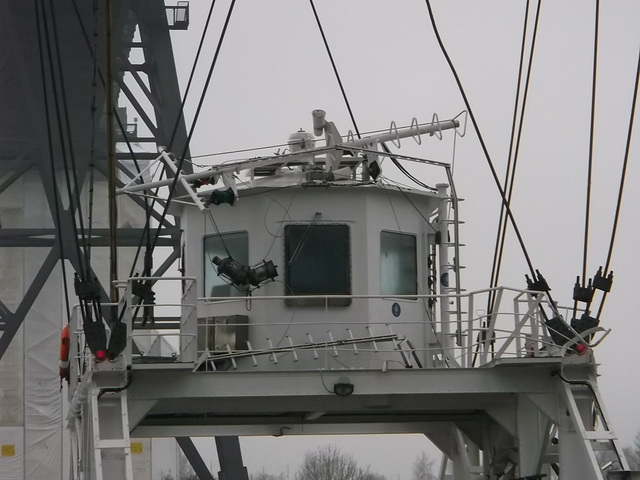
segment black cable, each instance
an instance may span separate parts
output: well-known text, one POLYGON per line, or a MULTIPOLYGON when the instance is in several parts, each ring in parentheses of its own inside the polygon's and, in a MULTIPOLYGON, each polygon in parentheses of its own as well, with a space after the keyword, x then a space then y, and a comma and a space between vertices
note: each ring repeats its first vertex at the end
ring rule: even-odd
MULTIPOLYGON (((636 108, 638 97, 638 91, 640 84, 640 51, 639 54, 635 80, 633 97, 626 143, 624 160, 621 175, 613 226, 612 229, 607 257, 604 270, 605 274, 608 272, 612 256, 620 213, 623 193, 628 163, 636 108)), ((607 294, 605 290, 597 313, 596 318, 600 318, 607 294)))
MULTIPOLYGON (((207 18, 192 67, 180 108, 176 118, 170 139, 167 147, 168 151, 172 151, 173 143, 177 134, 181 119, 183 118, 185 105, 189 94, 196 69, 212 16, 216 0, 213 0, 207 16, 207 18)), ((155 197, 149 207, 148 199, 145 198, 146 212, 145 226, 140 241, 130 273, 131 277, 135 269, 135 265, 139 256, 142 246, 142 239, 146 237, 146 250, 144 266, 144 276, 151 276, 150 259, 165 219, 165 214, 158 227, 157 235, 152 243, 151 238, 151 231, 150 227, 151 213, 156 203, 155 197)), ((184 161, 184 153, 182 158, 184 161)), ((159 189, 156 189, 156 194, 159 189)))
POLYGON ((361 136, 350 105, 334 60, 323 29, 318 15, 313 0, 309 0, 312 9, 320 32, 337 80, 341 91, 352 122, 356 131, 358 138, 361 138, 361 136))
POLYGON ((132 369, 131 365, 127 365, 126 370, 127 379, 125 385, 118 387, 107 387, 100 389, 97 397, 98 401, 105 393, 119 393, 129 388, 132 383, 132 369))
MULTIPOLYGON (((501 184, 481 132, 457 71, 445 47, 436 24, 430 0, 425 0, 429 15, 429 17, 436 39, 455 80, 477 134, 479 141, 493 178, 500 195, 503 207, 506 214, 512 225, 531 275, 535 280, 539 276, 535 270, 512 212, 504 190, 501 184)), ((556 309, 551 293, 547 290, 545 293, 549 300, 549 306, 555 313, 556 309)), ((546 320, 547 317, 545 310, 541 308, 541 313, 546 320)), ((475 360, 478 352, 476 351, 473 362, 475 365, 475 360)))
MULTIPOLYGON (((467 110, 473 124, 496 186, 500 194, 501 200, 507 215, 512 225, 531 275, 535 279, 541 275, 534 268, 523 239, 505 195, 504 189, 501 184, 487 148, 465 92, 458 74, 440 36, 431 7, 430 0, 425 0, 429 15, 430 20, 438 43, 445 58, 450 68, 465 104, 467 110)), ((556 308, 555 303, 549 290, 544 291, 549 300, 549 307, 556 313, 556 308)), ((543 317, 547 317, 544 309, 540 309, 543 317)))
MULTIPOLYGON (((81 15, 77 5, 76 0, 72 0, 76 19, 83 35, 89 54, 93 61, 93 80, 94 88, 98 78, 103 88, 107 88, 104 76, 97 63, 97 47, 95 40, 97 37, 97 32, 96 28, 97 20, 94 21, 94 43, 92 45, 81 15)), ((116 106, 112 105, 106 107, 112 109, 113 114, 137 172, 140 173, 141 171, 137 156, 132 147, 126 127, 119 115, 116 106)), ((145 238, 149 241, 149 221, 153 207, 145 196, 145 211, 147 220, 137 248, 136 253, 129 276, 132 276, 142 247, 142 243, 145 238)), ((89 276, 92 220, 91 207, 92 203, 93 183, 93 165, 91 166, 90 195, 89 238, 86 248, 87 264, 87 276, 89 276)), ((92 136, 91 157, 93 161, 95 151, 94 147, 95 141, 95 128, 92 123, 92 136)), ((94 92, 92 110, 92 122, 95 122, 95 116, 97 109, 95 102, 95 94, 94 92)), ((95 302, 92 305, 96 313, 97 319, 101 315, 99 303, 95 302)), ((115 320, 116 323, 122 321, 125 309, 123 309, 115 320)), ((94 20, 98 18, 97 13, 97 5, 94 1, 93 7, 94 15, 94 20)))
MULTIPOLYGON (((81 15, 77 5, 76 0, 72 0, 75 14, 90 55, 94 62, 94 67, 101 84, 106 89, 106 85, 103 73, 97 65, 96 46, 92 45, 81 15)), ((146 239, 149 246, 150 242, 150 218, 157 200, 154 198, 150 206, 145 196, 145 207, 146 219, 144 228, 136 252, 129 276, 132 276, 136 266, 142 246, 142 242, 146 239)), ((125 126, 119 116, 116 108, 112 105, 114 116, 118 124, 119 128, 138 173, 141 171, 137 157, 133 149, 125 126)), ((97 19, 97 8, 94 8, 94 15, 97 19)), ((145 272, 145 275, 152 274, 149 272, 145 272)), ((160 229, 164 221, 159 226, 160 229)), ((155 195, 157 195, 158 188, 155 195)))
MULTIPOLYGON (((95 167, 96 153, 95 149, 96 137, 96 127, 97 97, 96 93, 98 68, 96 55, 91 55, 93 64, 92 75, 92 89, 91 112, 91 131, 90 135, 91 141, 90 145, 89 168, 89 194, 88 217, 88 226, 86 252, 87 261, 89 262, 91 258, 92 240, 93 236, 92 233, 93 218, 95 167)), ((97 0, 93 0, 92 5, 94 16, 94 39, 93 52, 97 49, 98 28, 97 15, 97 0)))
MULTIPOLYGON (((67 160, 67 155, 64 134, 62 130, 62 122, 60 110, 59 98, 52 55, 49 31, 43 1, 41 1, 42 15, 43 13, 42 21, 47 54, 49 72, 49 76, 51 80, 51 87, 53 91, 53 97, 59 137, 62 161, 63 160, 67 191, 69 198, 69 211, 72 221, 71 221, 74 237, 74 243, 80 267, 80 278, 85 280, 87 271, 84 266, 82 250, 78 241, 78 231, 74 216, 75 209, 74 206, 74 198, 67 160)), ((52 153, 52 162, 53 160, 53 151, 52 153)))
MULTIPOLYGON (((529 1, 527 1, 527 10, 524 21, 520 60, 519 65, 518 84, 514 106, 512 130, 511 134, 507 170, 505 177, 505 185, 507 185, 507 205, 511 205, 518 162, 518 158, 530 83, 540 15, 541 1, 538 0, 535 17, 528 63, 522 102, 517 129, 516 124, 520 87, 523 69, 529 7, 529 1), (514 136, 517 136, 514 149, 514 136)), ((490 283, 490 288, 497 287, 499 280, 506 241, 506 236, 508 224, 504 214, 505 208, 501 208, 499 224, 500 239, 496 241, 496 249, 494 253, 493 268, 490 283)), ((488 311, 490 315, 494 308, 498 290, 493 290, 489 295, 488 311)))
POLYGON ((200 56, 212 16, 216 0, 213 0, 210 7, 202 34, 199 43, 196 54, 189 77, 183 98, 181 104, 167 148, 168 151, 172 151, 173 143, 177 134, 178 127, 179 127, 181 118, 183 118, 184 110, 196 69, 200 56))
MULTIPOLYGON (((513 113, 508 159, 504 181, 504 185, 508 185, 507 192, 507 203, 511 205, 517 162, 525 109, 532 66, 532 62, 535 46, 541 1, 538 1, 534 30, 532 37, 532 42, 522 104, 520 107, 520 90, 522 82, 529 11, 530 2, 527 0, 523 29, 517 84, 513 113), (517 140, 514 142, 517 130, 517 140), (519 112, 519 125, 517 122, 519 112), (515 154, 513 154, 515 142, 515 154)), ((504 215, 505 209, 501 208, 500 213, 499 224, 494 253, 492 272, 490 280, 490 288, 497 286, 499 279, 506 238, 506 233, 508 224, 504 215)), ((496 295, 492 295, 489 311, 491 311, 496 295)))
POLYGON ((430 0, 425 0, 429 15, 436 39, 453 75, 475 129, 485 157, 497 188, 500 194, 503 206, 515 232, 517 237, 526 262, 532 276, 536 277, 536 273, 524 243, 523 239, 511 210, 508 204, 504 190, 501 184, 482 135, 458 74, 440 36, 435 20, 430 2, 430 0))
MULTIPOLYGON (((52 30, 57 63, 57 68, 59 76, 61 100, 63 109, 64 125, 66 128, 66 139, 68 143, 69 157, 74 185, 73 194, 68 179, 68 166, 66 162, 66 154, 64 150, 64 141, 62 138, 62 124, 60 124, 61 143, 65 165, 65 173, 67 177, 67 188, 71 205, 75 204, 75 208, 71 208, 74 230, 77 230, 75 216, 77 210, 80 235, 85 257, 86 278, 89 278, 90 267, 89 260, 86 256, 86 245, 87 239, 84 224, 80 198, 81 186, 78 181, 76 161, 75 160, 75 152, 69 115, 68 103, 60 50, 60 45, 54 4, 53 0, 49 0, 52 23, 52 30)), ((53 70, 52 64, 52 81, 55 85, 55 76, 53 70)), ((55 99, 57 106, 57 93, 55 99)), ((45 31, 47 30, 45 20, 45 31)))
POLYGON ((383 149, 388 155, 390 159, 399 170, 408 178, 414 182, 421 187, 427 190, 436 191, 437 189, 428 185, 423 182, 419 180, 414 176, 392 155, 390 150, 384 141, 379 145, 381 145, 383 149))
POLYGON ((42 85, 44 100, 45 118, 49 155, 49 161, 51 169, 54 203, 55 224, 58 243, 64 281, 63 282, 67 319, 67 323, 71 323, 71 315, 69 303, 69 295, 67 283, 64 248, 64 244, 62 237, 59 197, 55 172, 55 164, 54 160, 51 122, 50 117, 44 61, 44 53, 42 48, 41 15, 38 5, 38 0, 34 0, 34 5, 36 16, 38 46, 42 85))
POLYGON ((610 243, 605 266, 604 271, 608 271, 612 255, 619 218, 628 162, 633 130, 634 120, 638 96, 638 91, 640 84, 640 53, 639 51, 637 68, 635 80, 633 97, 626 143, 624 161, 621 176, 617 202, 616 206, 614 222, 611 235, 610 243))
POLYGON ((588 170, 587 179, 587 192, 585 212, 585 225, 582 274, 582 288, 586 286, 588 244, 590 217, 591 192, 593 161, 595 118, 596 89, 597 71, 598 43, 599 35, 599 12, 600 0, 596 0, 593 61, 592 81, 590 126, 588 170))
POLYGON ((437 233, 437 231, 433 225, 416 206, 407 194, 400 186, 396 186, 396 187, 400 193, 401 192, 405 198, 411 205, 414 209, 423 219, 428 227, 429 227, 435 232, 433 233, 437 233))
POLYGON ((236 1, 232 0, 227 14, 219 40, 205 83, 194 117, 183 151, 178 160, 177 172, 173 179, 161 218, 160 223, 156 231, 151 247, 151 251, 154 250, 160 235, 161 227, 164 222, 172 199, 175 194, 178 180, 185 160, 185 156, 188 150, 206 95, 221 48, 230 20, 236 1))

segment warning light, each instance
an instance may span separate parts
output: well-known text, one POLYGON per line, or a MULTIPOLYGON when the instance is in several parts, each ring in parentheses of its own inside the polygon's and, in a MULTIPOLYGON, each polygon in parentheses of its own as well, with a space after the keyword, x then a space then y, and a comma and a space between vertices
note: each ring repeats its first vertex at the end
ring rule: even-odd
POLYGON ((578 343, 574 348, 579 355, 583 355, 584 354, 588 351, 588 347, 583 343, 578 343))
POLYGON ((97 352, 96 350, 95 356, 97 361, 101 362, 105 360, 107 355, 107 352, 103 350, 98 350, 97 352))
POLYGON ((215 205, 228 204, 233 206, 235 202, 236 198, 235 194, 232 188, 230 187, 225 190, 214 190, 211 195, 209 201, 215 205))

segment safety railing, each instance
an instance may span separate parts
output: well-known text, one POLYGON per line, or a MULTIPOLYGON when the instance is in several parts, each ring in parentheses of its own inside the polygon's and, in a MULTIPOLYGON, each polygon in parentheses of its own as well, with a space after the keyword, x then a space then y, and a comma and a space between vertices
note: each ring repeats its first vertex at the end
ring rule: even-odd
POLYGON ((196 341, 197 307, 196 280, 192 277, 131 277, 126 281, 121 309, 124 311, 123 321, 127 324, 129 342, 125 351, 126 363, 131 364, 135 358, 146 357, 153 357, 156 362, 168 362, 193 363, 196 359, 196 341), (168 291, 180 291, 180 296, 177 302, 156 301, 135 295, 137 285, 145 282, 153 286, 154 292, 162 292, 163 298, 168 291), (177 319, 177 329, 167 329, 162 331, 153 328, 154 318, 148 319, 143 318, 144 308, 152 308, 155 316, 161 317, 169 315, 177 319), (159 341, 164 341, 169 354, 164 354, 162 346, 156 348, 159 341), (150 321, 150 329, 135 328, 150 321), (137 345, 137 355, 133 354, 134 341, 137 345), (158 355, 148 355, 151 353, 158 353, 158 355))
MULTIPOLYGON (((122 353, 123 365, 131 365, 136 360, 142 357, 151 358, 158 362, 175 362, 192 364, 196 359, 197 300, 195 279, 190 277, 133 277, 125 281, 116 283, 121 292, 121 298, 118 304, 110 303, 101 303, 102 313, 113 308, 119 320, 125 323, 127 330, 126 348, 122 353), (180 295, 175 302, 159 302, 134 295, 135 283, 148 282, 157 291, 180 291, 180 295), (146 307, 160 317, 170 316, 176 320, 175 328, 155 329, 151 319, 148 329, 137 328, 147 320, 142 317, 146 307), (156 347, 163 343, 167 348, 156 347)), ((69 366, 71 371, 70 380, 70 390, 74 390, 81 375, 92 368, 93 356, 86 342, 80 306, 74 306, 72 313, 70 332, 69 366)), ((111 332, 109 325, 103 318, 91 320, 104 323, 108 346, 111 332)))
MULTIPOLYGON (((560 341, 547 320, 554 315, 542 294, 503 287, 456 295, 414 295, 400 296, 366 295, 294 297, 300 301, 306 298, 323 299, 324 307, 287 307, 284 300, 291 300, 293 296, 268 296, 197 298, 195 278, 178 278, 134 277, 120 285, 124 291, 118 308, 127 327, 128 340, 124 355, 125 363, 176 363, 191 364, 195 370, 254 369, 381 368, 466 368, 481 367, 500 360, 539 357, 561 357, 574 352, 577 344, 583 345, 582 354, 599 344, 609 332, 599 327, 578 333, 567 322, 560 341), (172 303, 156 300, 153 306, 156 313, 168 308, 175 316, 174 328, 141 328, 141 312, 147 304, 133 294, 135 282, 154 282, 156 292, 163 290, 159 281, 180 292, 180 300, 172 303), (435 314, 438 304, 453 301, 461 313, 446 325, 435 314), (334 307, 336 299, 349 299, 349 307, 334 307), (165 342, 169 353, 154 349, 160 342, 165 342), (134 341, 138 347, 134 355, 134 341)), ((87 370, 89 352, 85 345, 81 321, 76 308, 74 316, 71 357, 77 373, 87 370)), ((569 316, 572 308, 560 309, 553 310, 569 316)))
MULTIPOLYGON (((561 357, 573 352, 572 347, 579 343, 586 347, 581 353, 598 344, 608 332, 598 327, 578 334, 566 321, 565 335, 559 343, 552 338, 553 330, 546 320, 555 315, 542 294, 501 287, 467 294, 441 296, 425 295, 397 296, 392 297, 377 295, 323 296, 324 308, 309 309, 281 308, 285 300, 291 300, 292 296, 200 298, 201 312, 205 311, 205 319, 219 319, 206 326, 204 334, 210 342, 199 341, 197 368, 215 370, 220 364, 227 368, 239 368, 239 359, 249 359, 244 363, 252 368, 263 366, 272 368, 280 364, 304 368, 303 354, 312 360, 325 359, 323 367, 331 368, 331 362, 325 360, 341 358, 340 362, 333 362, 335 368, 366 368, 377 363, 383 368, 463 367, 481 367, 501 359, 540 357, 561 357), (450 301, 454 298, 462 313, 447 325, 429 314, 427 306, 450 301), (419 305, 412 316, 399 318, 392 316, 383 319, 378 313, 387 310, 390 301, 419 305), (217 328, 220 319, 224 319, 224 331, 212 344, 208 327, 217 328), (344 310, 329 306, 337 299, 348 299, 352 305, 344 310), (365 362, 357 361, 366 353, 374 355, 365 362), (291 357, 289 362, 280 361, 285 356, 291 357), (235 343, 225 342, 229 338, 234 338, 235 343), (229 334, 235 327, 237 335, 229 334), (243 318, 235 324, 234 318, 243 318)), ((311 297, 295 297, 301 300, 311 297)))

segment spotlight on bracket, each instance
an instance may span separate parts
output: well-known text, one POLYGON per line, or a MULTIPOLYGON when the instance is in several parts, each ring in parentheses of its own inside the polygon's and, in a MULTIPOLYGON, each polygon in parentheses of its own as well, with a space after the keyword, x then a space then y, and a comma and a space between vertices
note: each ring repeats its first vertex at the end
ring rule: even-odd
POLYGON ((216 267, 218 274, 223 276, 230 280, 233 285, 248 287, 250 285, 258 287, 266 282, 273 279, 278 276, 277 268, 272 261, 263 261, 251 267, 240 264, 230 257, 222 259, 216 255, 212 260, 216 267))
POLYGON ((216 265, 218 274, 226 277, 235 285, 248 285, 248 271, 247 267, 240 264, 230 257, 222 259, 215 255, 212 261, 216 265))
POLYGON ((341 377, 334 385, 333 391, 337 395, 342 397, 346 397, 351 395, 354 391, 354 384, 350 383, 349 379, 345 377, 341 377))
POLYGON ((258 264, 250 267, 248 277, 249 277, 249 281, 252 285, 257 287, 269 280, 271 280, 278 276, 278 273, 276 267, 272 261, 263 261, 258 264))

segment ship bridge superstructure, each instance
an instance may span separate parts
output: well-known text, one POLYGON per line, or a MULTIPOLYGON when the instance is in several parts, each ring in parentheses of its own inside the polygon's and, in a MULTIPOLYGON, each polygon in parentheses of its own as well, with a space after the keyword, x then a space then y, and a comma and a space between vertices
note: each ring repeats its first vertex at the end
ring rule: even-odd
POLYGON ((563 320, 573 313, 548 299, 541 276, 525 290, 500 287, 469 293, 460 288, 461 257, 459 203, 449 165, 390 152, 385 143, 409 137, 460 135, 465 116, 406 127, 361 140, 341 135, 320 109, 313 112, 315 136, 302 131, 292 135, 286 152, 227 163, 185 174, 178 159, 164 150, 156 159, 174 174, 171 178, 142 183, 138 178, 119 189, 119 194, 146 195, 155 188, 175 188, 174 210, 184 228, 180 277, 133 277, 117 282, 122 295, 117 307, 126 329, 126 348, 110 361, 98 361, 92 341, 76 323, 72 354, 70 426, 85 461, 83 474, 104 478, 130 478, 130 437, 177 437, 207 436, 423 433, 446 455, 440 477, 457 479, 550 477, 602 479, 598 451, 614 455, 621 470, 629 467, 608 424, 597 386, 597 370, 593 350, 609 332, 596 325, 573 326, 563 320), (434 188, 416 190, 388 183, 380 173, 389 165, 405 162, 441 170, 434 188), (177 346, 172 354, 162 353, 161 342, 177 346), (324 146, 314 145, 323 134, 324 146))

